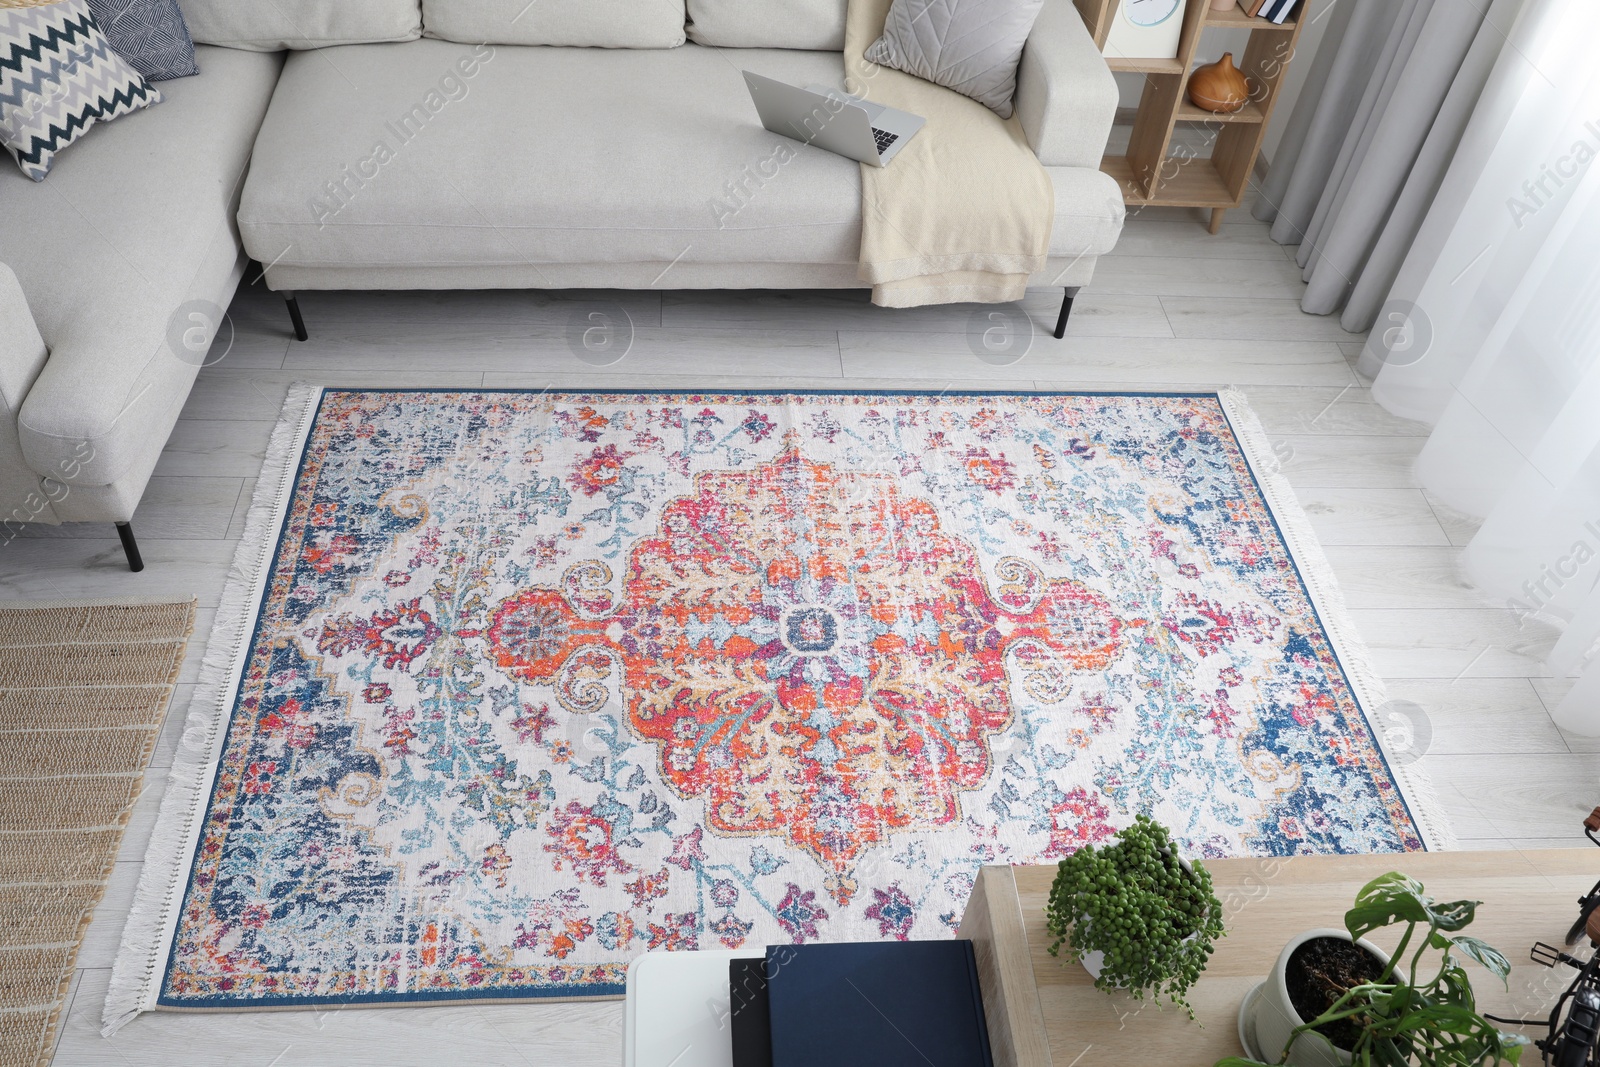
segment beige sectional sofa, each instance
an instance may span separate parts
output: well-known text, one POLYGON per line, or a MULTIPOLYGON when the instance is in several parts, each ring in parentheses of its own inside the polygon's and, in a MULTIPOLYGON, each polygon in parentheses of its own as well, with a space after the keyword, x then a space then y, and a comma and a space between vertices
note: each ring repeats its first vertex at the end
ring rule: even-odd
MULTIPOLYGON (((775 136, 759 127, 739 73, 743 68, 795 83, 842 84, 843 0, 553 0, 182 0, 202 67, 199 77, 160 83, 167 102, 90 132, 41 184, 0 168, 0 348, 0 523, 113 521, 127 534, 136 506, 197 370, 215 311, 227 306, 248 256, 262 263, 267 285, 291 299, 295 290, 502 288, 857 288, 861 179, 855 162, 775 136)), ((1055 184, 1055 214, 1049 265, 1033 282, 1076 292, 1119 236, 1124 212, 1117 185, 1097 168, 1116 108, 1116 88, 1070 0, 1047 0, 1022 58, 1015 106, 1028 139, 1055 184)))

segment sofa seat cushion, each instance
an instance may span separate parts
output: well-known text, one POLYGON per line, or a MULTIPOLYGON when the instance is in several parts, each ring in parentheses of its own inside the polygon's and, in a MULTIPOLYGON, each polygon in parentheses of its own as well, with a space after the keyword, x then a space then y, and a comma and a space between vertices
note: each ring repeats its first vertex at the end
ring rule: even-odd
MULTIPOLYGON (((61 156, 46 183, 35 184, 13 167, 0 170, 0 260, 14 269, 50 356, 19 413, 22 448, 34 471, 56 475, 80 465, 79 484, 108 485, 164 440, 194 378, 202 353, 175 351, 169 338, 175 322, 189 328, 185 303, 234 279, 239 254, 231 217, 256 132, 282 62, 278 55, 202 47, 197 52, 201 75, 163 83, 164 103, 97 128, 61 156)), ((210 293, 205 299, 225 306, 232 291, 210 293)))
POLYGON ((835 52, 713 50, 690 44, 670 51, 497 46, 469 78, 457 62, 473 56, 472 45, 428 40, 290 55, 260 135, 238 217, 246 247, 261 263, 291 266, 452 266, 555 263, 722 262, 854 262, 859 248, 859 164, 763 130, 739 72, 742 67, 797 83, 839 81, 843 59, 835 52), (441 70, 454 72, 453 90, 441 84, 441 70))

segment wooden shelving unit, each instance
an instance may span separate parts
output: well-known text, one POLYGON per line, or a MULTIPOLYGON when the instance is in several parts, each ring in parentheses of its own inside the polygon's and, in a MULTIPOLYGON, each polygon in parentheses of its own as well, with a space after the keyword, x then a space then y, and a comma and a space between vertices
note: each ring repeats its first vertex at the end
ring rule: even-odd
MULTIPOLYGON (((1100 168, 1119 181, 1127 204, 1211 208, 1210 233, 1217 233, 1226 211, 1241 205, 1285 72, 1299 38, 1304 1, 1294 17, 1278 25, 1248 15, 1242 6, 1213 11, 1208 0, 1187 0, 1177 58, 1136 60, 1106 57, 1112 71, 1141 73, 1146 79, 1125 156, 1106 156, 1100 168), (1213 114, 1193 105, 1187 99, 1186 86, 1204 30, 1212 28, 1250 30, 1249 41, 1238 64, 1250 87, 1251 101, 1236 114, 1213 114), (1210 133, 1208 156, 1173 140, 1179 123, 1202 126, 1210 133)), ((1103 48, 1119 0, 1074 0, 1098 47, 1103 48)))

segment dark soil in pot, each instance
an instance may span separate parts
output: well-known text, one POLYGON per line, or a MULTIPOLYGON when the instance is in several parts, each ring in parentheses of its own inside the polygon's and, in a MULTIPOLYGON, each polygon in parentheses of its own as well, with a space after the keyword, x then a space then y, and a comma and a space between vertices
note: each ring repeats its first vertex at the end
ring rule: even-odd
MULTIPOLYGON (((1352 941, 1330 937, 1317 937, 1302 943, 1291 955, 1285 971, 1285 982, 1291 1003, 1303 1020, 1311 1020, 1322 1014, 1352 987, 1376 979, 1382 974, 1383 966, 1378 959, 1352 941)), ((1317 1031, 1342 1050, 1349 1051, 1360 1038, 1361 1027, 1347 1018, 1320 1027, 1317 1031)))

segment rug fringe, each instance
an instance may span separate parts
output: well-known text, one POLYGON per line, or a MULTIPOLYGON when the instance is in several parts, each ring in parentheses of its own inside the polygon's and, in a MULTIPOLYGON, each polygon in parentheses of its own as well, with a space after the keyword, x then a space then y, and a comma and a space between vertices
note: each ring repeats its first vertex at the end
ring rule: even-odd
POLYGON ((1416 763, 1405 764, 1391 751, 1380 724, 1373 723, 1371 715, 1383 706, 1387 693, 1366 644, 1354 626, 1331 567, 1289 480, 1283 474, 1270 440, 1242 390, 1219 390, 1218 397, 1284 538, 1377 743, 1424 842, 1429 850, 1448 850, 1456 848, 1456 838, 1430 778, 1416 763))
POLYGON ((257 610, 304 446, 324 388, 296 382, 290 389, 279 421, 273 432, 241 540, 228 575, 155 828, 145 856, 137 893, 125 926, 102 1017, 102 1035, 108 1037, 138 1015, 156 1005, 222 747, 257 610))

